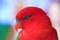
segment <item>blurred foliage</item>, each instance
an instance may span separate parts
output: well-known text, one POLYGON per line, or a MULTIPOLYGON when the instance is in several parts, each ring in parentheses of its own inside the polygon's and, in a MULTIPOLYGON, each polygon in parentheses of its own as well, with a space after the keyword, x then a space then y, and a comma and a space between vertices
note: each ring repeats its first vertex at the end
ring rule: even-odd
POLYGON ((0 25, 0 40, 5 40, 7 36, 8 32, 9 34, 9 29, 10 29, 9 25, 0 25))

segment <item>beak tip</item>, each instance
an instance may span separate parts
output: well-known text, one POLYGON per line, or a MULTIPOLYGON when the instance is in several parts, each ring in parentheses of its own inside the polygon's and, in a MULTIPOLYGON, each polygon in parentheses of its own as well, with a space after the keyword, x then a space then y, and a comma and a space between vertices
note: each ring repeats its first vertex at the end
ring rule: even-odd
POLYGON ((18 32, 19 27, 20 29, 20 24, 15 24, 14 26, 16 31, 18 32))

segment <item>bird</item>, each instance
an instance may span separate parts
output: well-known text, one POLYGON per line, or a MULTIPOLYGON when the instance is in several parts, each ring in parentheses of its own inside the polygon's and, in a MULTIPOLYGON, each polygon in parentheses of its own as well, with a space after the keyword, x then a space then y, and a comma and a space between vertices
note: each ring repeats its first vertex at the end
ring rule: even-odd
POLYGON ((58 40, 57 30, 53 27, 51 21, 46 12, 42 9, 38 7, 34 7, 30 6, 28 7, 26 7, 18 11, 15 18, 16 18, 16 21, 15 26, 14 26, 16 31, 18 32, 18 29, 22 28, 20 29, 22 29, 20 33, 18 34, 20 34, 18 38, 18 40, 58 40))

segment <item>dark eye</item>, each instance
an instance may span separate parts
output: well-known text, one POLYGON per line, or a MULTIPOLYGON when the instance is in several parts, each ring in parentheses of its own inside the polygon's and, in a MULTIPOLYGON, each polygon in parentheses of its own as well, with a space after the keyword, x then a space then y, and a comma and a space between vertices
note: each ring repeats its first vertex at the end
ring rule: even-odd
POLYGON ((32 15, 28 16, 27 16, 22 19, 24 20, 28 20, 32 15))

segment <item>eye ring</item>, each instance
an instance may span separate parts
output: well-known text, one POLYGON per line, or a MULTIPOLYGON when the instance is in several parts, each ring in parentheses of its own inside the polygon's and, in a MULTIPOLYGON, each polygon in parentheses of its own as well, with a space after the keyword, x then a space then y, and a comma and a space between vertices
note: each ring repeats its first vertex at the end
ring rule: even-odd
POLYGON ((26 16, 22 19, 24 20, 27 20, 31 17, 33 16, 31 15, 30 16, 26 16))

